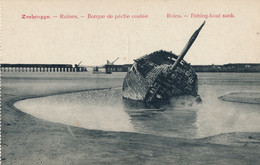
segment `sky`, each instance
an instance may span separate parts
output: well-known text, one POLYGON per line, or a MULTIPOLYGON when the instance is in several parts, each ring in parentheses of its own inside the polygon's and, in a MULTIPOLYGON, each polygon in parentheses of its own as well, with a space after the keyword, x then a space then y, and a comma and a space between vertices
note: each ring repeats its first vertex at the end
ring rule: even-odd
POLYGON ((171 51, 178 56, 191 36, 200 25, 206 20, 206 24, 201 31, 198 37, 184 58, 187 62, 196 65, 226 64, 229 63, 260 63, 260 24, 259 20, 260 14, 260 0, 254 0, 250 1, 242 0, 219 1, 203 0, 191 1, 185 0, 179 1, 175 0, 171 1, 167 0, 134 0, 130 1, 124 0, 97 0, 93 1, 87 0, 84 1, 74 0, 2 0, 2 42, 1 63, 14 63, 57 64, 76 64, 82 61, 82 65, 100 65, 105 64, 107 60, 112 61, 119 57, 115 64, 132 64, 133 60, 155 51, 162 50, 171 51), (49 16, 51 19, 22 19, 22 15, 31 16, 49 16), (60 18, 60 14, 67 15, 77 15, 79 19, 68 19, 60 18), (106 18, 88 18, 88 14, 95 15, 104 15, 106 18), (180 15, 183 18, 167 18, 168 13, 176 16, 180 15), (232 14, 233 18, 223 18, 223 14, 232 14), (135 16, 144 14, 147 18, 136 18, 135 16), (220 18, 210 18, 209 15, 220 16, 220 18), (122 18, 125 15, 129 15, 129 18, 122 18), (108 19, 107 15, 114 16, 108 19), (115 19, 116 16, 121 18, 115 19))

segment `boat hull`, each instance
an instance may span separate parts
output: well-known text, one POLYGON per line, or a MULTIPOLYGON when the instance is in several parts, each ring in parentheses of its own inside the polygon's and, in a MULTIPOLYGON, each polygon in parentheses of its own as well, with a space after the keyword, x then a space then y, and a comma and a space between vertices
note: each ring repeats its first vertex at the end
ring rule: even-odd
POLYGON ((172 96, 187 95, 197 96, 198 87, 197 80, 197 76, 195 72, 189 64, 183 60, 180 63, 176 68, 172 70, 172 66, 176 60, 178 56, 177 56, 170 52, 163 51, 159 51, 153 53, 149 55, 144 56, 136 60, 132 67, 128 72, 125 77, 123 84, 123 98, 134 100, 142 101, 148 104, 155 104, 162 103, 169 100, 172 96))

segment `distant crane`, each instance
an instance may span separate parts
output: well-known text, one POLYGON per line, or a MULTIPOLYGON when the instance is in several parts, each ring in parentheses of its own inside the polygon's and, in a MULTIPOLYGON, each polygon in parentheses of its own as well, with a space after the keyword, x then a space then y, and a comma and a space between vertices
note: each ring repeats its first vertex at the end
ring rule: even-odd
POLYGON ((80 67, 80 64, 83 62, 81 61, 77 64, 75 64, 76 73, 77 72, 81 71, 82 72, 86 72, 88 70, 84 67, 80 67))
POLYGON ((77 64, 75 64, 75 66, 76 68, 80 66, 79 65, 83 62, 81 61, 77 64))
POLYGON ((120 57, 116 58, 113 62, 109 62, 111 61, 107 60, 107 65, 114 65, 114 64, 119 58, 120 57))
POLYGON ((111 61, 107 60, 107 65, 105 65, 106 69, 106 74, 112 74, 112 72, 111 67, 108 66, 114 65, 114 64, 119 58, 120 57, 116 58, 113 62, 109 62, 111 61))
POLYGON ((78 67, 82 62, 81 60, 80 63, 79 62, 78 67))
MULTIPOLYGON (((106 66, 110 65, 114 65, 114 64, 119 58, 120 57, 116 58, 113 62, 111 62, 108 60, 107 59, 107 64, 102 66, 101 67, 97 66, 93 68, 93 73, 97 74, 95 73, 101 73, 103 72, 99 72, 99 68, 106 68, 108 67, 106 66)), ((107 74, 111 74, 112 72, 107 70, 107 69, 106 70, 105 74, 106 73, 107 74)))

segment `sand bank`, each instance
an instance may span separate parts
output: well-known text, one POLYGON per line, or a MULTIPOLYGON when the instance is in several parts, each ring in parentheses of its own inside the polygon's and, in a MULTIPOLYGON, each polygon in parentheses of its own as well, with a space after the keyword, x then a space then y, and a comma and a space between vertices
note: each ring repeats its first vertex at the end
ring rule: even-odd
POLYGON ((65 78, 61 77, 49 79, 39 78, 31 78, 25 77, 13 78, 3 77, 2 83, 2 164, 46 164, 50 165, 69 164, 258 164, 260 161, 259 157, 260 153, 259 145, 260 141, 260 133, 245 133, 225 134, 208 138, 194 140, 178 138, 174 138, 142 134, 122 132, 114 132, 90 130, 43 121, 32 116, 24 113, 13 107, 13 102, 23 99, 35 97, 45 96, 62 93, 71 92, 101 88, 120 87, 122 85, 123 75, 112 75, 109 77, 96 77, 86 76, 83 78, 74 75, 70 78, 65 78), (242 145, 236 145, 237 139, 243 139, 238 143, 242 145), (219 139, 227 138, 226 143, 219 139), (236 140, 227 140, 231 138, 236 140))
POLYGON ((220 97, 218 98, 224 101, 236 102, 241 103, 259 104, 260 104, 260 92, 237 92, 235 93, 231 93, 220 97))

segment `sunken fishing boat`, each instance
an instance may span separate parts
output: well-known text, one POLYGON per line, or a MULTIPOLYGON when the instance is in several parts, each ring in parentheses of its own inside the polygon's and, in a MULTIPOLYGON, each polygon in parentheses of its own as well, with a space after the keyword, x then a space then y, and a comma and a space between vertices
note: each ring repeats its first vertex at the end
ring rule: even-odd
POLYGON ((154 52, 148 55, 143 56, 135 60, 131 68, 126 75, 124 79, 123 86, 123 98, 129 100, 139 101, 143 102, 146 106, 155 106, 157 107, 166 102, 170 100, 173 96, 190 95, 198 98, 198 82, 197 75, 191 65, 185 61, 183 59, 186 54, 198 35, 205 23, 205 20, 202 25, 197 29, 191 37, 179 56, 176 55, 171 52, 164 51, 162 50, 154 52))

